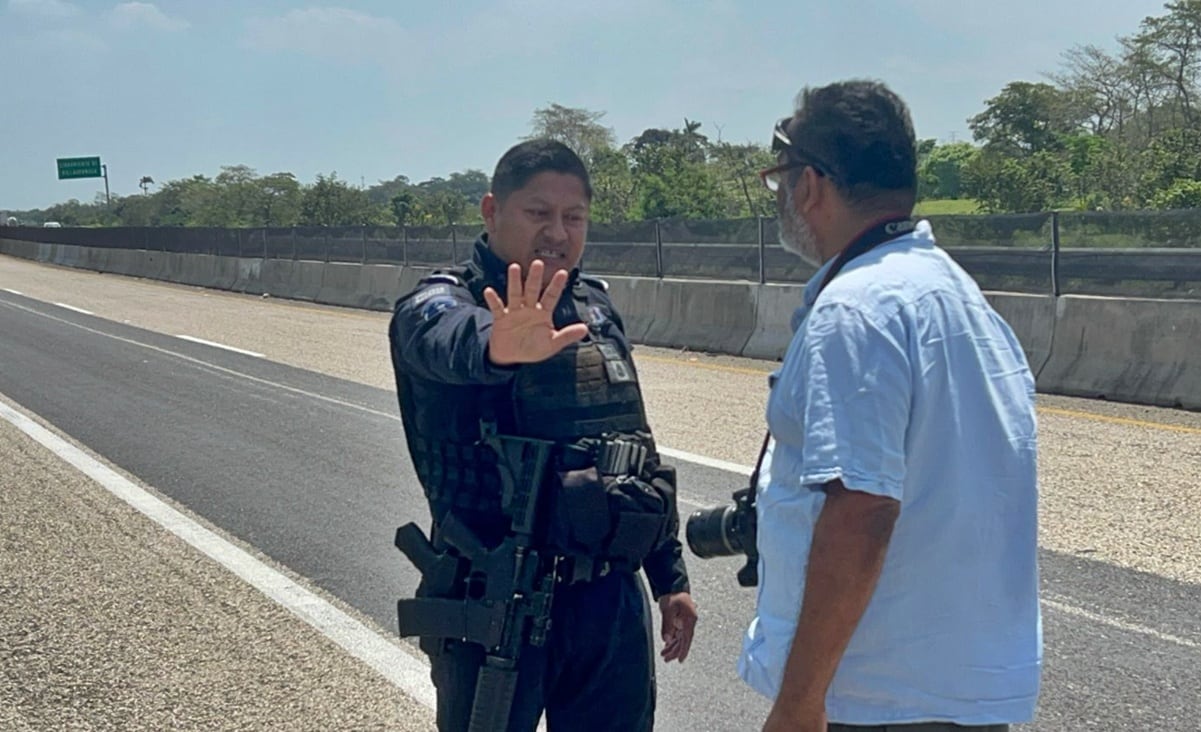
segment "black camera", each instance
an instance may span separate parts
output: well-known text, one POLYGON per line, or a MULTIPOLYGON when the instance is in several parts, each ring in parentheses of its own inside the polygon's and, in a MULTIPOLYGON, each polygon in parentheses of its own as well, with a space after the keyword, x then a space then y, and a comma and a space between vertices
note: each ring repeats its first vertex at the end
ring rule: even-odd
POLYGON ((686 537, 690 550, 701 559, 742 554, 747 556, 746 564, 737 573, 739 584, 747 588, 758 585, 757 521, 755 503, 755 491, 753 486, 733 493, 734 504, 696 511, 688 519, 686 525, 686 537))

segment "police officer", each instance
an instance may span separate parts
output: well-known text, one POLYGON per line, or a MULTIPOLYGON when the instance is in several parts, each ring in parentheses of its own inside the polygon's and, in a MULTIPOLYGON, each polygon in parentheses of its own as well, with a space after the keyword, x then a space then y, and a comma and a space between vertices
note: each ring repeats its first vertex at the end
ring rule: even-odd
MULTIPOLYGON (((558 560, 548 642, 525 649, 520 657, 518 683, 507 726, 498 722, 494 729, 533 730, 544 710, 550 730, 651 730, 656 698, 651 615, 638 570, 643 569, 662 614, 660 657, 681 662, 688 656, 697 617, 679 542, 674 469, 660 462, 647 421, 628 342, 604 281, 580 273, 592 191, 588 171, 575 153, 557 141, 533 140, 513 146, 499 161, 481 206, 486 231, 475 243, 471 259, 460 266, 430 274, 397 302, 389 334, 406 442, 433 516, 434 545, 440 549, 437 526, 451 513, 488 543, 500 542, 510 524, 500 510, 501 486, 494 456, 479 445, 481 419, 493 419, 501 431, 556 442, 555 466, 547 480, 552 493, 548 537, 558 537, 555 547, 575 546, 558 560), (568 486, 595 483, 603 472, 607 495, 601 502, 559 503, 568 486), (604 505, 649 505, 648 513, 622 526, 599 525, 616 517, 604 505), (635 436, 643 451, 605 450, 607 435, 635 436)), ((484 647, 463 640, 422 638, 421 645, 430 658, 439 730, 466 730, 484 647)))

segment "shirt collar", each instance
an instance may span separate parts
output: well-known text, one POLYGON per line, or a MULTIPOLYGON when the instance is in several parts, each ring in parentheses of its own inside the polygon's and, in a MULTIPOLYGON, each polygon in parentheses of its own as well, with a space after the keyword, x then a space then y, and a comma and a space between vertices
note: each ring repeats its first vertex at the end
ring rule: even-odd
MULTIPOLYGON (((802 305, 795 310, 790 322, 792 333, 796 332, 815 303, 826 274, 835 262, 836 256, 824 263, 806 283, 803 290, 802 305)), ((912 240, 924 240, 930 243, 935 243, 931 225, 927 219, 921 219, 914 230, 906 234, 884 243, 880 246, 889 246, 901 241, 912 240)), ((848 263, 847 268, 853 267, 853 263, 848 263)))
MULTIPOLYGON (((483 232, 477 239, 474 245, 474 260, 478 265, 488 281, 498 284, 503 288, 507 283, 507 275, 508 263, 495 254, 490 247, 487 232, 483 232)), ((569 289, 574 286, 580 274, 579 266, 570 269, 568 281, 565 289, 569 289)), ((523 277, 527 274, 523 272, 523 277)))
MULTIPOLYGON (((806 309, 811 308, 818 297, 821 285, 827 273, 834 264, 837 256, 825 262, 807 282, 803 292, 803 301, 806 309)), ((932 228, 928 220, 922 218, 912 231, 882 243, 880 246, 889 246, 901 241, 912 239, 924 239, 934 242, 932 228)), ((852 263, 848 262, 847 267, 852 267, 852 263)))

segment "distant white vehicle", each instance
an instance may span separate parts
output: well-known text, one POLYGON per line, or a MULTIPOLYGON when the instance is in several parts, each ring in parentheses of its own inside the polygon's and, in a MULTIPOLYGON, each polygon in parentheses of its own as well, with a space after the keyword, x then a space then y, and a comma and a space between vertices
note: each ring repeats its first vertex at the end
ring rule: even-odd
POLYGON ((19 222, 17 218, 10 216, 4 221, 5 225, 10 226, 18 226, 19 222))
POLYGON ((61 228, 61 224, 56 221, 48 221, 43 224, 43 228, 61 228))

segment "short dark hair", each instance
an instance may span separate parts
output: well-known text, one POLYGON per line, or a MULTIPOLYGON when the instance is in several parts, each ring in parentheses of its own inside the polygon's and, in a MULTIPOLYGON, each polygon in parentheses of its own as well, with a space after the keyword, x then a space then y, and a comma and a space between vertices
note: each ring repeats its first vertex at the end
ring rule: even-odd
MULTIPOLYGON (((785 126, 791 146, 786 152, 792 159, 821 161, 824 171, 851 205, 869 204, 880 197, 910 199, 917 195, 917 155, 915 134, 907 105, 882 82, 855 79, 816 88, 806 87, 797 97, 796 111, 785 126)), ((801 172, 795 171, 792 183, 801 172)))
POLYGON ((587 197, 591 201, 593 192, 588 171, 580 157, 565 144, 548 138, 538 138, 519 143, 508 150, 498 162, 491 180, 491 193, 502 202, 512 193, 522 188, 535 176, 544 172, 554 172, 576 176, 582 183, 587 197))

